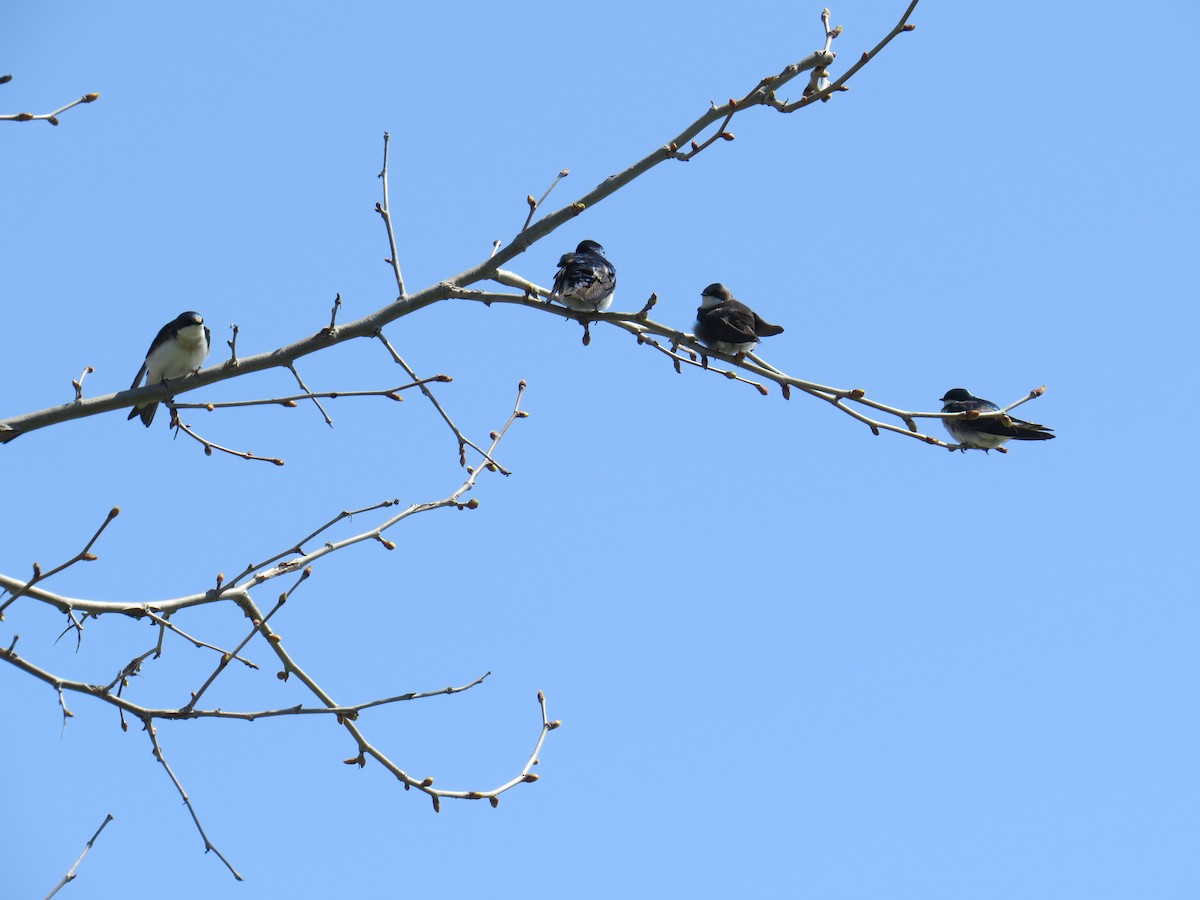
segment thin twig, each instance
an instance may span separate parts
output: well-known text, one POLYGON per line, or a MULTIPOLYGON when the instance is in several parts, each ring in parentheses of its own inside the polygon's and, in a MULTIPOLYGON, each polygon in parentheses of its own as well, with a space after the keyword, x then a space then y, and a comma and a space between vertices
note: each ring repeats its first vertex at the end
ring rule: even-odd
POLYGON ((230 359, 227 364, 231 367, 235 368, 239 365, 236 350, 236 342, 239 331, 239 326, 235 323, 231 323, 230 327, 232 331, 232 338, 226 342, 230 349, 231 355, 230 359))
POLYGON ((192 818, 195 825, 205 844, 205 852, 213 851, 238 881, 244 880, 228 860, 210 840, 203 828, 191 801, 179 780, 167 762, 162 752, 155 727, 152 719, 148 718, 143 722, 152 742, 154 756, 163 767, 180 795, 192 818))
MULTIPOLYGON (((528 228, 535 212, 547 198, 554 188, 561 180, 569 175, 569 169, 564 168, 560 171, 555 179, 544 193, 540 199, 535 200, 531 194, 527 198, 527 202, 529 207, 529 211, 526 219, 521 229, 523 231, 528 228)), ((498 249, 499 242, 496 242, 495 249, 498 249)))
POLYGON ((77 877, 75 872, 106 826, 115 818, 109 812, 97 830, 87 842, 84 849, 74 863, 60 881, 46 897, 45 900, 49 900, 64 886, 72 881, 77 877))
POLYGON ((210 456, 214 450, 243 459, 268 462, 278 466, 285 466, 285 460, 275 457, 265 457, 259 456, 249 451, 238 451, 215 443, 199 435, 192 427, 181 421, 176 417, 177 428, 198 442, 203 446, 205 455, 210 456))
POLYGON ((77 640, 76 652, 81 648, 83 628, 82 623, 74 614, 74 610, 69 609, 64 611, 69 621, 68 626, 63 630, 55 640, 56 645, 63 635, 74 630, 77 640))
MULTIPOLYGON (((482 471, 502 471, 498 465, 486 464, 478 467, 468 467, 466 479, 448 496, 440 500, 410 505, 370 530, 338 541, 327 541, 312 552, 301 553, 297 547, 281 553, 266 562, 252 565, 232 582, 216 589, 173 599, 137 604, 69 598, 35 587, 30 587, 26 582, 0 574, 0 588, 11 591, 22 591, 32 598, 63 611, 78 610, 94 617, 113 612, 136 617, 150 609, 167 615, 186 608, 214 603, 237 596, 244 588, 235 587, 236 582, 252 574, 252 587, 295 571, 343 548, 368 540, 377 540, 380 535, 413 515, 444 508, 473 509, 478 505, 475 501, 463 502, 462 497, 472 489, 482 471)), ((518 387, 516 402, 504 426, 491 434, 491 445, 480 453, 486 461, 493 459, 497 447, 515 420, 529 416, 520 406, 526 386, 523 380, 518 387)), ((338 522, 357 513, 397 505, 399 501, 389 500, 355 512, 343 512, 304 540, 306 542, 338 522)), ((49 684, 60 680, 49 676, 49 684)))
POLYGON ((3 620, 3 612, 20 597, 24 595, 36 584, 52 576, 81 561, 95 561, 98 557, 90 552, 92 547, 107 527, 120 513, 120 507, 113 507, 109 512, 104 520, 82 550, 66 562, 44 573, 37 563, 33 564, 34 576, 20 588, 14 591, 7 601, 0 605, 0 620, 3 620))
POLYGON ((331 419, 317 398, 322 395, 313 393, 304 382, 293 363, 289 363, 287 367, 292 373, 302 390, 313 402, 319 410, 324 418, 326 425, 332 427, 333 423, 331 419))
POLYGON ((439 376, 434 379, 420 380, 415 372, 390 344, 381 330, 376 336, 388 351, 394 362, 401 366, 420 388, 422 392, 434 407, 452 432, 458 442, 459 456, 459 465, 466 466, 466 447, 470 447, 482 456, 486 462, 496 467, 503 475, 512 474, 493 459, 477 445, 466 437, 446 412, 425 382, 431 380, 450 380, 450 376, 439 376))
POLYGON ((737 100, 730 98, 727 105, 729 110, 723 122, 711 136, 699 144, 696 140, 691 140, 690 150, 686 152, 674 151, 673 158, 683 161, 688 161, 720 139, 727 141, 731 141, 735 139, 734 135, 725 130, 737 111, 737 100))
POLYGON ((1046 392, 1046 385, 1042 385, 1030 391, 1027 395, 1003 408, 998 412, 1003 413, 1007 413, 1013 409, 1029 401, 1039 397, 1046 392))
POLYGON ((406 295, 404 283, 399 263, 395 238, 390 212, 390 206, 388 180, 388 164, 390 137, 389 133, 385 131, 383 136, 384 142, 384 152, 383 165, 378 177, 382 180, 382 203, 377 203, 376 210, 384 220, 390 249, 390 257, 388 261, 392 266, 397 287, 399 300, 404 300, 406 295))
POLYGON ((229 583, 231 587, 236 585, 244 578, 257 571, 261 570, 286 557, 304 553, 303 546, 330 528, 342 521, 364 513, 383 508, 388 508, 399 504, 399 500, 391 499, 352 511, 343 511, 310 534, 299 541, 289 549, 275 555, 259 563, 253 563, 248 566, 229 583))
POLYGON ((197 647, 210 649, 243 663, 247 667, 257 670, 258 665, 238 655, 201 640, 185 632, 166 619, 147 609, 141 613, 161 626, 177 634, 197 647))
POLYGON ((71 382, 75 392, 75 402, 80 402, 82 399, 82 386, 86 375, 94 372, 94 367, 88 365, 78 379, 71 382))
POLYGON ((846 82, 879 53, 899 34, 914 30, 916 26, 907 22, 920 0, 912 0, 896 25, 872 50, 863 53, 859 60, 852 65, 841 77, 825 86, 822 90, 812 93, 793 103, 781 103, 772 96, 767 104, 783 113, 791 113, 807 106, 819 100, 825 100, 834 93, 843 89, 846 82))
POLYGON ((162 651, 162 637, 165 629, 159 626, 159 639, 155 647, 134 658, 121 669, 113 680, 106 685, 101 687, 101 693, 107 693, 117 688, 119 693, 129 678, 139 673, 143 662, 152 656, 158 659, 162 651))
MULTIPOLYGON (((202 718, 229 719, 246 721, 291 715, 334 715, 355 717, 364 710, 404 702, 464 692, 482 683, 492 673, 488 672, 466 684, 421 692, 410 692, 347 706, 331 705, 322 708, 306 707, 299 704, 287 708, 238 711, 218 708, 198 709, 189 704, 179 708, 151 708, 132 702, 108 688, 57 676, 19 657, 10 645, 8 649, 0 648, 0 659, 55 688, 57 693, 71 692, 99 699, 117 708, 122 714, 127 713, 141 719, 157 719, 171 721, 181 721, 202 718)), ((255 625, 247 641, 262 632, 259 625, 255 625)), ((268 621, 281 606, 278 602, 263 621, 268 621)), ((136 659, 135 663, 151 655, 154 651, 149 651, 136 659)), ((130 671, 132 664, 122 672, 121 682, 130 671)), ((215 676, 210 676, 204 687, 209 685, 215 676)), ((224 670, 222 665, 215 674, 224 670)))
MULTIPOLYGON (((91 103, 100 98, 99 92, 91 92, 49 113, 43 114, 20 113, 14 114, 0 114, 0 121, 16 121, 21 122, 39 120, 48 121, 52 126, 60 124, 57 117, 62 113, 78 105, 91 103)), ((1 83, 6 83, 11 80, 11 76, 5 76, 1 83)))
POLYGON ((57 692, 59 703, 63 718, 62 730, 64 734, 68 718, 74 717, 74 713, 70 711, 66 705, 63 690, 62 683, 56 685, 57 692))
POLYGON ((299 401, 316 398, 383 397, 402 402, 402 398, 396 395, 402 391, 418 387, 420 383, 445 382, 450 380, 449 376, 436 375, 419 381, 385 389, 354 391, 327 391, 256 400, 197 403, 179 403, 174 405, 178 409, 203 409, 209 411, 220 409, 272 405, 295 408, 299 401))
MULTIPOLYGON (((180 709, 182 713, 192 713, 197 703, 208 689, 225 670, 230 662, 257 634, 262 634, 270 640, 270 633, 266 628, 266 623, 286 602, 291 591, 282 595, 266 617, 252 617, 252 629, 235 648, 232 653, 222 656, 214 670, 196 691, 192 692, 189 701, 180 709)), ((243 601, 250 602, 248 594, 241 592, 237 594, 229 594, 230 598, 241 605, 243 601)), ((300 579, 292 590, 309 577, 311 566, 304 569, 300 579)))

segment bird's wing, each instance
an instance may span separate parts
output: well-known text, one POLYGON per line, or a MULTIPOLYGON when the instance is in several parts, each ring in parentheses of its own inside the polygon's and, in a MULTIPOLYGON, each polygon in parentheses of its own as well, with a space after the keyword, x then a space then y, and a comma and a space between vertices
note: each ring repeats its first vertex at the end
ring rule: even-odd
POLYGON ((567 270, 575 257, 575 253, 566 253, 560 259, 558 264, 559 268, 555 275, 552 289, 555 294, 562 294, 566 283, 567 270))
POLYGON ((147 351, 147 359, 153 351, 177 333, 177 331, 174 321, 163 326, 157 334, 147 351))
POLYGON ((757 317, 749 308, 735 301, 728 301, 719 307, 714 308, 714 314, 723 332, 717 339, 733 343, 756 342, 758 337, 755 331, 755 321, 757 317))
POLYGON ((615 269, 601 257, 582 254, 566 254, 560 262, 561 268, 555 279, 553 291, 557 294, 568 294, 586 302, 598 302, 614 291, 615 285, 615 269))
POLYGON ((1046 426, 1006 416, 982 417, 970 420, 968 424, 971 429, 983 433, 1023 440, 1045 440, 1054 438, 1053 429, 1046 426))
POLYGON ((133 382, 130 389, 138 388, 147 371, 147 363, 144 361, 133 382))

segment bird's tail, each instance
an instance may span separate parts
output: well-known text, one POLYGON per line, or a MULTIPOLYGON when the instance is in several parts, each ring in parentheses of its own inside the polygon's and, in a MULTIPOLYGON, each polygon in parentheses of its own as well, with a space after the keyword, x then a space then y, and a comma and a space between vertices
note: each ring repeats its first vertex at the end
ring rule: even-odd
POLYGON ((142 422, 147 428, 151 426, 153 420, 158 406, 158 402, 154 402, 142 407, 135 407, 129 412, 128 419, 131 420, 140 416, 142 422))
POLYGON ((1044 440, 1053 439, 1057 436, 1053 433, 1053 429, 1046 426, 1029 422, 1023 420, 1013 419, 1013 437, 1020 440, 1044 440))
POLYGON ((784 327, 762 322, 756 330, 757 335, 761 337, 775 336, 784 332, 784 327))

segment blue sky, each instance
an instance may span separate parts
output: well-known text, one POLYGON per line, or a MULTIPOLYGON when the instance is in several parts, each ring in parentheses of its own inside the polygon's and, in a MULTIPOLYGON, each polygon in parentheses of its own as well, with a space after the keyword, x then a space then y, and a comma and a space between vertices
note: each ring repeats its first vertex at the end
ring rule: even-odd
MULTIPOLYGON (((752 108, 731 123, 737 140, 652 172, 515 259, 507 268, 547 285, 559 255, 585 237, 602 241, 619 270, 618 309, 659 294, 656 318, 689 329, 702 287, 720 279, 786 332, 764 345, 764 357, 791 374, 924 411, 955 385, 1005 404, 1046 383, 1021 414, 1056 428, 1057 441, 958 455, 866 428, 799 393, 788 402, 667 361, 607 327, 584 348, 576 324, 526 309, 448 300, 388 327, 389 339, 421 374, 451 373, 439 399, 477 440, 505 421, 521 378, 531 418, 515 424, 499 455, 514 474, 480 481, 478 510, 421 515, 392 533, 395 553, 367 544, 326 559, 275 622, 300 663, 343 703, 491 677, 472 691, 371 712, 362 726, 404 769, 465 790, 495 787, 520 770, 538 734, 537 689, 564 724, 544 745, 537 783, 506 793, 500 805, 445 801, 440 816, 375 766, 342 766, 355 749, 337 726, 314 719, 163 724, 162 744, 213 840, 247 878, 238 896, 808 896, 826 898, 1189 897, 1200 888, 1200 799, 1191 417, 1163 425, 1162 412, 1195 387, 1195 129, 1190 51, 1200 12, 1184 2, 1018 8, 924 0, 904 34, 831 102, 787 116, 752 108)), ((393 134, 391 185, 401 262, 413 290, 460 271, 512 236, 559 168, 572 170, 547 205, 557 209, 674 135, 704 110, 820 47, 819 6, 615 3, 606 6, 318 4, 9 4, 2 16, 0 110, 46 112, 89 90, 102 99, 47 124, 2 124, 5 220, 0 416, 65 402, 85 365, 89 397, 127 387, 157 327, 189 308, 213 325, 215 362, 235 321, 241 354, 261 352, 316 332, 339 291, 349 321, 394 299, 384 232, 375 212, 383 130, 393 134)), ((194 418, 211 439, 288 460, 285 468, 203 455, 195 444, 109 414, 36 433, 0 448, 7 512, 0 571, 15 575, 71 557, 115 504, 123 509, 90 562, 46 585, 69 596, 141 602, 187 594, 285 547, 346 507, 441 499, 461 482, 452 440, 425 402, 337 399, 329 429, 313 409, 232 411, 194 418)), ((207 897, 232 889, 136 728, 121 733, 113 710, 74 696, 65 734, 53 690, 0 667, 6 812, 0 847, 5 896, 40 896, 52 888, 108 811, 116 816, 62 896, 207 897)), ((63 676, 103 683, 154 639, 149 627, 106 619, 90 623, 78 653, 57 616, 21 600, 7 611, 0 642, 63 676)), ((401 380, 379 346, 358 341, 302 361, 300 372, 318 390, 386 388, 401 380)), ((137 700, 181 705, 213 664, 206 652, 175 641, 132 688, 137 700)), ((840 70, 891 29, 904 4, 878 0, 833 7, 840 70)), ((211 701, 228 709, 283 707, 305 698, 264 671, 233 674, 211 701)), ((218 644, 237 641, 246 626, 235 610, 206 608, 176 622, 218 644)), ((290 394, 289 376, 274 371, 200 392, 212 401, 290 394)))

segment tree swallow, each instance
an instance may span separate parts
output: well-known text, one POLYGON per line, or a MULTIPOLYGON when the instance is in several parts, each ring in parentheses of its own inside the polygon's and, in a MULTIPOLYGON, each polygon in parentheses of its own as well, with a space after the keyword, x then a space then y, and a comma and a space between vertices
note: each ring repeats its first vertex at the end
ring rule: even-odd
MULTIPOLYGON (((140 386, 144 374, 147 386, 173 379, 180 378, 199 370, 209 353, 211 341, 211 330, 203 324, 203 319, 196 311, 186 311, 161 329, 151 344, 144 362, 130 389, 140 386)), ((136 406, 130 411, 129 420, 139 416, 146 427, 151 426, 159 402, 155 401, 136 406)))
MULTIPOLYGON (((951 436, 961 445, 958 449, 974 448, 988 450, 998 448, 1010 439, 1025 440, 1046 440, 1054 438, 1053 430, 1045 426, 1004 415, 993 417, 943 419, 943 424, 951 436)), ((960 413, 972 411, 985 412, 997 411, 999 407, 991 401, 976 397, 964 388, 956 388, 947 392, 941 399, 944 403, 942 413, 960 413)))
POLYGON ((584 312, 603 312, 611 306, 614 297, 616 276, 615 269, 605 256, 603 247, 595 241, 583 240, 577 247, 575 252, 565 254, 560 258, 558 271, 553 282, 553 295, 570 308, 584 312))
POLYGON ((731 291, 721 283, 714 283, 704 289, 694 328, 696 337, 711 349, 731 355, 743 355, 752 351, 762 337, 778 335, 784 331, 783 327, 765 322, 756 313, 743 303, 733 298, 731 291))

